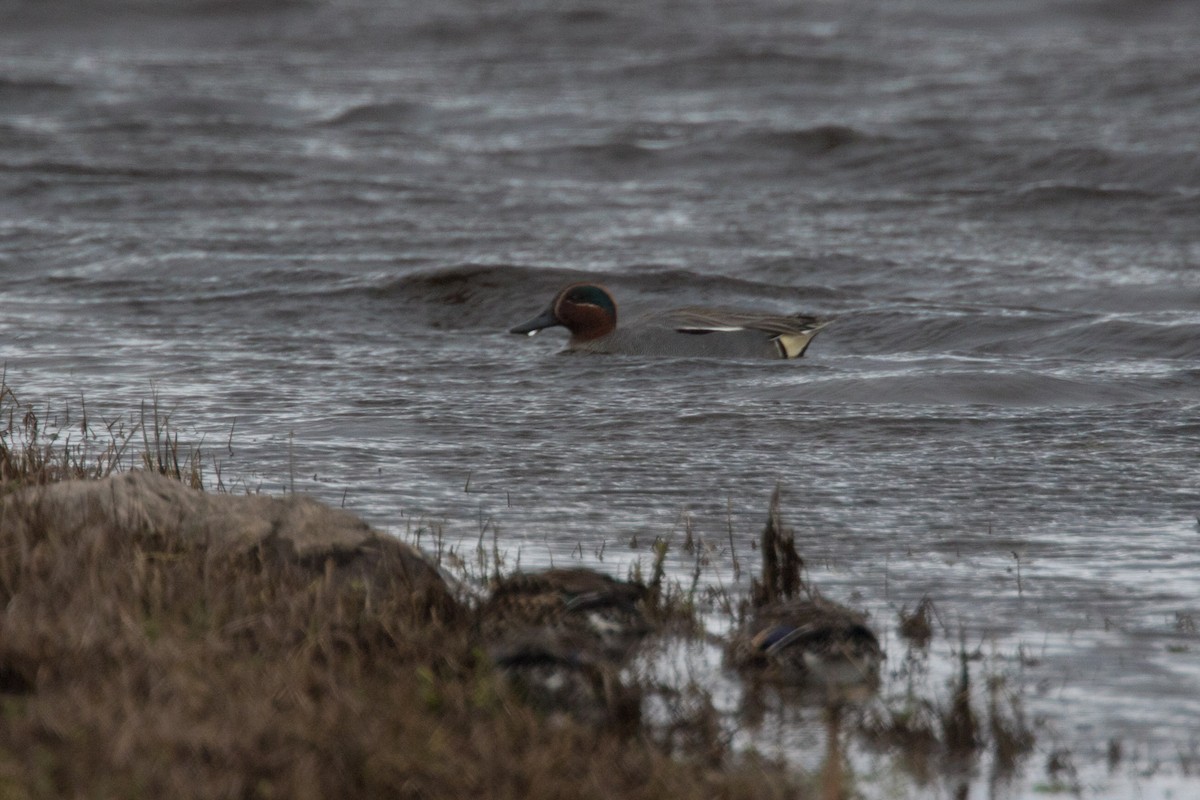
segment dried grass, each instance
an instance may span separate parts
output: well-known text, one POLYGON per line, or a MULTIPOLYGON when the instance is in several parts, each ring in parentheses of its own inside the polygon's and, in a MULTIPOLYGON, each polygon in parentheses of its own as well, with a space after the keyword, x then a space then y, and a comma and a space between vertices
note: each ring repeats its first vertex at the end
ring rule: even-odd
MULTIPOLYGON (((473 644, 468 620, 420 605, 398 581, 340 578, 330 563, 321 568, 258 554, 220 555, 202 542, 181 542, 150 528, 112 532, 103 518, 64 533, 44 513, 0 526, 0 798, 299 798, 613 798, 762 798, 799 796, 796 785, 779 769, 680 747, 672 754, 641 736, 611 734, 562 717, 548 718, 518 702, 473 644)), ((199 459, 181 447, 155 406, 140 430, 92 430, 84 420, 78 441, 47 437, 39 418, 0 383, 0 499, 22 487, 75 478, 98 478, 119 469, 129 444, 139 437, 151 452, 142 463, 186 483, 199 482, 199 459)))

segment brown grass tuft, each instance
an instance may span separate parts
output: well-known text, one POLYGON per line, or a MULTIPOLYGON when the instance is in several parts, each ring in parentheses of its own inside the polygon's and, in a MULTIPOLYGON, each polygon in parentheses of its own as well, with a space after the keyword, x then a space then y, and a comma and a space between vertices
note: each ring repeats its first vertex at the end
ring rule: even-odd
POLYGON ((131 445, 140 439, 143 445, 139 461, 142 468, 176 479, 196 489, 203 488, 200 447, 181 447, 178 434, 171 429, 170 414, 161 409, 156 394, 148 409, 143 402, 138 418, 127 421, 119 419, 98 422, 89 414, 84 401, 76 411, 67 406, 57 413, 45 408, 40 412, 33 404, 22 402, 6 381, 4 372, 0 371, 0 497, 24 486, 43 485, 73 479, 100 479, 120 471, 125 467, 131 445))
POLYGON ((798 597, 805 588, 802 579, 804 563, 795 546, 794 532, 782 525, 780 490, 777 485, 771 497, 767 523, 761 537, 762 579, 752 581, 750 592, 751 605, 755 608, 760 608, 769 604, 798 597))
POLYGON ((933 607, 932 601, 926 595, 911 613, 907 611, 907 607, 901 609, 898 614, 899 620, 899 632, 902 637, 917 647, 923 649, 928 647, 933 635, 932 621, 933 607))

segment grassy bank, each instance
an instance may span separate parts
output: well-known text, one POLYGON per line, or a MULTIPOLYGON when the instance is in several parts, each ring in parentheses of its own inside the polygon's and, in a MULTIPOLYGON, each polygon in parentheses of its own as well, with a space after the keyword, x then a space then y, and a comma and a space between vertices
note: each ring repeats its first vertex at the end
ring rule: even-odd
MULTIPOLYGON (((545 718, 518 702, 473 644, 470 607, 448 614, 415 604, 396 583, 338 579, 328 564, 323 568, 258 557, 220 555, 203 542, 173 538, 143 524, 113 532, 101 516, 64 534, 60 521, 26 504, 8 503, 0 528, 0 798, 95 798, 544 797, 803 797, 809 793, 781 768, 703 747, 667 746, 649 734, 608 732, 560 716, 545 718)), ((52 420, 0 385, 0 499, 68 479, 97 479, 134 464, 195 486, 203 485, 200 451, 180 445, 167 417, 152 404, 131 422, 96 424, 82 408, 52 420)))

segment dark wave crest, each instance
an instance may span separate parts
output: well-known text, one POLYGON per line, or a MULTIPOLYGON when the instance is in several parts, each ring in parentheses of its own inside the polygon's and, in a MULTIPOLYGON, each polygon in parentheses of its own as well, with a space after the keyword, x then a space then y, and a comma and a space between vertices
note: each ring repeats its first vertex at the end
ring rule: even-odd
MULTIPOLYGON (((1118 383, 1101 376, 1067 377, 1021 369, 975 368, 936 363, 913 365, 906 374, 870 374, 850 376, 815 377, 806 373, 805 379, 782 392, 770 387, 765 392, 780 395, 780 400, 873 405, 884 404, 926 406, 1063 407, 1088 407, 1147 403, 1163 397, 1162 388, 1152 383, 1118 383)), ((1180 398, 1197 388, 1193 380, 1190 386, 1175 393, 1180 398)))
POLYGON ((753 307, 782 312, 813 311, 829 293, 820 287, 784 286, 731 277, 707 275, 683 269, 636 269, 602 273, 562 268, 467 264, 415 273, 366 290, 371 299, 400 306, 435 328, 506 328, 543 309, 563 286, 584 280, 602 284, 612 292, 621 308, 664 308, 700 304, 753 307))
POLYGON ((846 314, 839 318, 837 331, 831 330, 825 340, 842 338, 841 350, 870 354, 948 353, 981 358, 997 357, 1071 359, 1096 362, 1136 359, 1200 360, 1200 319, 1157 321, 1124 316, 1070 311, 987 308, 941 310, 918 307, 846 314))
POLYGON ((873 134, 843 124, 825 124, 792 130, 762 132, 749 135, 746 140, 748 146, 764 146, 777 149, 783 152, 807 156, 814 156, 857 148, 871 147, 883 150, 895 140, 890 137, 873 134))
POLYGON ((322 123, 327 126, 360 129, 396 129, 404 127, 415 117, 429 113, 432 109, 424 104, 413 101, 396 100, 391 102, 358 105, 351 107, 322 123))

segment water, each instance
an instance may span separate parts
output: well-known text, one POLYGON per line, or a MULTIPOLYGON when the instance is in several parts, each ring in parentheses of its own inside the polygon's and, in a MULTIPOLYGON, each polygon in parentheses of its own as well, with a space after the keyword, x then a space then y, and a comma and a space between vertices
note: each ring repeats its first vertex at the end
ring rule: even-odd
MULTIPOLYGON (((1047 720, 1038 761, 1058 742, 1075 752, 1091 797, 1195 791, 1188 772, 1200 715, 1197 437, 1200 433, 1200 163, 1200 7, 1119 1, 693 2, 144 2, 0 3, 0 356, 22 401, 117 420, 155 396, 233 486, 310 492, 398 533, 435 522, 467 542, 494 524, 512 565, 578 560, 622 573, 657 535, 681 534, 685 514, 711 548, 706 580, 743 589, 770 492, 778 482, 814 579, 830 596, 870 608, 881 628, 929 594, 953 642, 959 630, 1020 669, 1034 714, 1047 720), (503 331, 542 309, 560 285, 588 275, 611 287, 622 310, 708 303, 837 317, 800 363, 560 357, 561 333, 523 340, 503 331), (1109 776, 1101 767, 1106 741, 1120 739, 1139 763, 1109 776)), ((1011 794, 1034 792, 1040 765, 1011 794)), ((681 554, 671 565, 686 579, 692 562, 681 554)))

